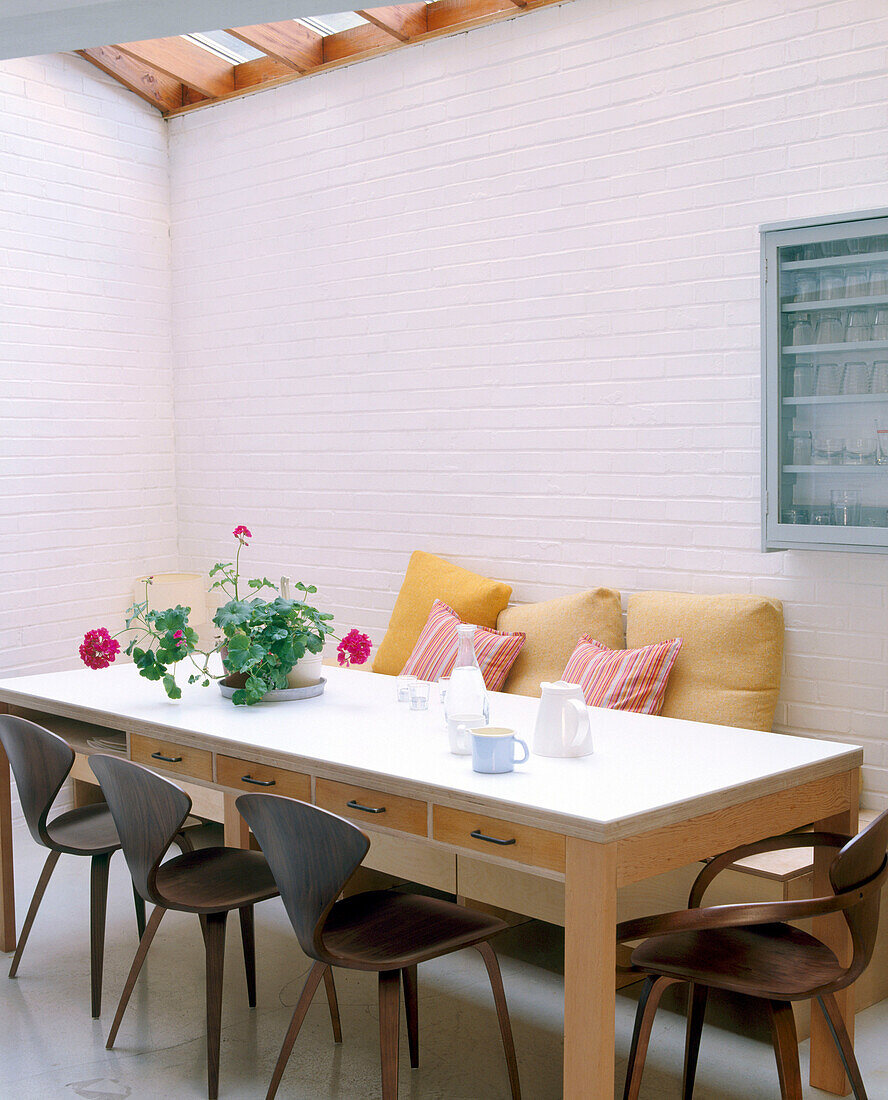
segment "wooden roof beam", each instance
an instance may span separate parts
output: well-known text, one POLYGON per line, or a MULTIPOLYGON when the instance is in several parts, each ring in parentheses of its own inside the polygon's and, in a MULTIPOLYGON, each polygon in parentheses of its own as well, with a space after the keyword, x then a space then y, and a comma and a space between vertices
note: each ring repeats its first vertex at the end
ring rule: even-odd
POLYGON ((183 36, 159 39, 119 44, 113 48, 152 68, 184 84, 204 96, 214 98, 235 91, 234 66, 183 36))
POLYGON ((434 0, 428 6, 428 23, 429 31, 437 31, 456 30, 464 26, 468 27, 476 23, 480 24, 495 18, 497 14, 506 11, 515 13, 512 0, 434 0))
POLYGON ((181 82, 138 61, 113 46, 106 46, 76 51, 78 55, 112 77, 127 88, 164 113, 183 106, 188 101, 181 82))
POLYGON ((323 36, 293 20, 281 22, 227 29, 227 33, 264 53, 274 60, 300 73, 306 72, 323 64, 323 36))
POLYGON ((417 35, 426 33, 428 29, 427 6, 424 2, 405 5, 356 10, 356 14, 400 41, 405 42, 417 35))

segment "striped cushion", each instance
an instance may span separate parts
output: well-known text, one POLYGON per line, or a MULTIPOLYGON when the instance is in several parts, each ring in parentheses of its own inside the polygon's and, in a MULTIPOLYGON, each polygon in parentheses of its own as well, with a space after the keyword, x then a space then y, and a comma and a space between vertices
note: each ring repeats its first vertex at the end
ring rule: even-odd
POLYGON ((592 706, 659 715, 669 676, 682 644, 681 638, 630 650, 611 650, 597 641, 591 635, 583 634, 565 668, 562 680, 582 686, 587 705, 592 706))
MULTIPOLYGON (((443 602, 436 599, 425 625, 409 658, 402 671, 403 675, 414 675, 420 679, 433 681, 450 674, 456 661, 458 645, 458 626, 462 621, 455 611, 443 602)), ((508 633, 485 627, 476 626, 474 640, 475 654, 487 688, 492 691, 499 691, 526 638, 525 632, 508 633)))

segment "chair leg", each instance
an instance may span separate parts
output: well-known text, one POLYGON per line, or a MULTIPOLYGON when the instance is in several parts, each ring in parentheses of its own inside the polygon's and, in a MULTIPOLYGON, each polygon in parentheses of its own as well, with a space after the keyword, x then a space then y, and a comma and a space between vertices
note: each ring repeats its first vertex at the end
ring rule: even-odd
POLYGON ((50 850, 36 886, 18 941, 15 952, 9 972, 10 979, 16 977, 23 951, 26 944, 35 918, 51 876, 60 857, 61 853, 54 850, 50 850))
POLYGON ((223 982, 225 935, 228 912, 207 914, 205 928, 206 967, 207 1063, 207 1090, 208 1100, 216 1100, 218 1092, 221 1032, 222 988, 223 982))
POLYGON ((798 1042, 792 1006, 789 1002, 772 1000, 767 1001, 781 1092, 781 1100, 803 1100, 802 1086, 798 1052, 798 1042))
POLYGON ((708 986, 698 984, 690 984, 687 1020, 686 1042, 683 1071, 682 1100, 692 1100, 702 1031, 708 996, 708 986))
POLYGON ((382 1092, 382 1100, 397 1100, 398 1086, 398 1063, 400 992, 400 971, 383 971, 379 973, 379 1016, 382 1092))
POLYGON ((106 1043, 106 1049, 112 1048, 132 992, 148 951, 161 921, 167 910, 160 906, 156 906, 153 910, 131 966, 106 1043))
POLYGON ((176 835, 174 841, 180 849, 181 854, 189 853, 194 851, 194 845, 184 830, 176 835))
POLYGON ((133 891, 139 941, 144 933, 146 924, 146 917, 145 900, 139 893, 134 884, 133 891))
POLYGON ((277 1061, 266 1096, 266 1100, 272 1100, 275 1096, 288 1061, 305 1016, 327 967, 322 962, 316 962, 312 967, 304 985, 296 1006, 277 1061))
POLYGON ((91 1005, 93 1018, 99 1018, 101 1010, 104 947, 110 853, 91 856, 90 930, 91 950, 91 1005))
POLYGON ((326 993, 331 1019, 334 1041, 336 1043, 342 1043, 342 1035, 338 1004, 333 972, 331 966, 326 966, 323 975, 326 993))
POLYGON ((818 1003, 824 1015, 843 1064, 848 1080, 851 1085, 855 1100, 868 1100, 865 1088, 857 1061, 853 1046, 833 994, 829 993, 817 997, 818 1003))
POLYGON ((647 1051, 655 1015, 663 993, 671 985, 677 983, 679 979, 662 976, 649 975, 645 980, 637 1010, 627 1067, 627 1072, 624 1093, 624 1100, 638 1100, 647 1051))
POLYGON ((256 976, 255 951, 254 907, 250 905, 244 907, 239 910, 241 933, 244 957, 249 1007, 256 1008, 256 976))
POLYGON ((411 1068, 419 1068, 418 1017, 418 990, 417 965, 412 966, 401 969, 401 975, 404 991, 404 998, 410 1061, 411 1068))
POLYGON ((485 963, 494 997, 508 1071, 512 1100, 520 1100, 520 1086, 517 1063, 509 1014, 500 969, 495 951, 487 941, 475 945, 485 963))

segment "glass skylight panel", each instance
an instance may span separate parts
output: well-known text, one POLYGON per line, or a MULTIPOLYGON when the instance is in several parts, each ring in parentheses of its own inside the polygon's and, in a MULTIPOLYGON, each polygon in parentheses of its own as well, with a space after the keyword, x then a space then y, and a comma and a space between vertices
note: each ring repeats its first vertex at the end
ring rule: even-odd
POLYGON ((333 34, 344 31, 366 24, 367 20, 352 11, 337 13, 326 13, 321 16, 306 17, 296 21, 323 35, 333 34))
POLYGON ((182 36, 193 42, 224 60, 236 65, 244 62, 264 58, 265 54, 222 30, 198 33, 182 36))

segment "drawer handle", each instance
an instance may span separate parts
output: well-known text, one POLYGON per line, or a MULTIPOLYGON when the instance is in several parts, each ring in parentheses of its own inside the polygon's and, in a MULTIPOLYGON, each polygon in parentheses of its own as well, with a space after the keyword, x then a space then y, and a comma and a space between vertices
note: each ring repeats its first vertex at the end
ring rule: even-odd
POLYGON ((504 839, 495 838, 482 833, 479 828, 470 833, 471 837, 498 845, 505 846, 517 844, 516 838, 504 839))
POLYGON ((352 799, 347 802, 347 807, 354 809, 373 814, 377 814, 386 812, 386 807, 371 807, 363 805, 352 799))
POLYGON ((175 763, 182 762, 183 758, 180 756, 172 757, 164 755, 158 751, 151 754, 151 758, 160 761, 170 763, 175 763))
POLYGON ((275 779, 265 780, 256 779, 248 775, 241 776, 241 781, 263 787, 271 787, 277 784, 275 779))

